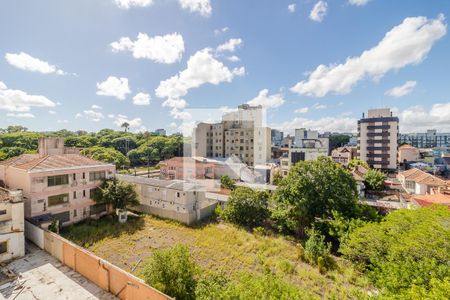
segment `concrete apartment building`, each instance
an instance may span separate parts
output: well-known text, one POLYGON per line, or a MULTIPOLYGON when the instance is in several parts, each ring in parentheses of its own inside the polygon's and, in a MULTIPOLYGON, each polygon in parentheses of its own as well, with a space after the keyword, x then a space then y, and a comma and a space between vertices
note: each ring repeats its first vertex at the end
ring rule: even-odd
POLYGON ((147 213, 161 217, 178 221, 189 225, 206 217, 212 214, 217 204, 215 199, 208 198, 206 190, 201 186, 194 183, 190 183, 180 180, 164 180, 124 175, 116 175, 117 179, 135 184, 137 192, 139 196, 140 205, 134 208, 141 212, 147 213))
POLYGON ((20 257, 25 255, 24 223, 24 208, 22 192, 18 190, 14 191, 10 191, 2 188, 0 188, 0 262, 8 261, 14 258, 20 257))
POLYGON ((399 144, 409 144, 415 147, 420 148, 441 148, 450 147, 450 133, 438 133, 437 130, 427 130, 427 133, 419 133, 399 134, 399 144))
POLYGON ((252 106, 244 104, 239 106, 237 111, 230 112, 223 115, 221 123, 208 124, 210 123, 199 123, 193 132, 192 151, 193 156, 216 158, 227 158, 233 156, 238 157, 241 161, 250 166, 260 165, 264 165, 270 160, 271 152, 271 131, 269 127, 264 127, 262 122, 263 116, 263 111, 261 106, 252 106))
POLYGON ((283 176, 286 176, 288 173, 290 168, 296 163, 300 161, 316 160, 321 156, 328 156, 329 152, 329 138, 319 137, 319 133, 316 131, 307 130, 303 128, 295 129, 294 143, 293 145, 291 139, 288 140, 288 146, 286 150, 280 158, 281 171, 283 176))
POLYGON ((381 109, 371 109, 368 111, 367 118, 363 113, 363 118, 358 121, 358 145, 357 149, 358 153, 358 158, 366 162, 373 168, 385 170, 396 170, 397 166, 397 158, 399 126, 399 121, 398 117, 393 116, 389 108, 385 108, 381 109))
POLYGON ((76 153, 75 149, 65 148, 63 138, 39 138, 39 154, 25 154, 0 162, 0 183, 7 188, 14 190, 19 189, 23 191, 25 211, 25 217, 41 223, 55 218, 62 224, 70 224, 92 216, 97 216, 107 211, 106 205, 96 205, 91 198, 91 192, 99 186, 104 178, 109 178, 115 175, 115 165, 105 163, 91 159, 76 153))

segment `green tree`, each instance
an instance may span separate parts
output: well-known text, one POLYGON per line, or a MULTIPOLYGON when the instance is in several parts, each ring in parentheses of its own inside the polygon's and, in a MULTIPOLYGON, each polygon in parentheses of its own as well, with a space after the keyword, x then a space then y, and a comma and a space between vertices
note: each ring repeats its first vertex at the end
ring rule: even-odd
POLYGON ((176 299, 185 300, 195 299, 196 280, 195 278, 198 269, 192 258, 188 248, 182 245, 177 245, 175 247, 163 250, 155 250, 150 260, 143 265, 142 270, 142 275, 146 283, 176 299))
POLYGON ((108 204, 112 205, 113 209, 121 209, 125 210, 129 207, 139 205, 138 195, 133 184, 118 180, 115 178, 111 178, 113 179, 108 179, 103 182, 100 187, 96 189, 93 196, 93 200, 98 203, 108 204))
POLYGON ((369 169, 369 165, 364 161, 359 159, 353 159, 349 161, 348 166, 349 169, 352 169, 358 166, 361 166, 367 169, 369 169))
POLYGON ((325 236, 321 235, 316 229, 309 229, 308 232, 308 238, 305 244, 304 251, 304 256, 306 260, 311 264, 316 265, 320 257, 324 258, 328 258, 330 256, 331 248, 331 244, 325 242, 325 236))
POLYGON ((356 184, 351 174, 344 168, 327 157, 322 157, 313 161, 303 161, 298 163, 290 169, 287 177, 285 177, 272 195, 272 199, 274 206, 272 209, 272 219, 281 231, 296 233, 303 236, 306 228, 310 226, 317 218, 322 219, 327 219, 332 217, 332 211, 336 211, 347 217, 353 217, 357 204, 357 193, 356 184))
POLYGON ((349 142, 350 138, 348 135, 336 134, 334 134, 329 137, 329 138, 330 149, 332 150, 337 148, 340 147, 344 146, 349 142))
POLYGON ((276 171, 273 176, 273 184, 275 185, 279 185, 281 182, 283 178, 283 177, 280 171, 276 171))
POLYGON ((353 231, 341 246, 340 252, 347 258, 354 263, 363 271, 367 273, 374 284, 389 294, 399 298, 408 299, 400 296, 412 293, 421 293, 432 289, 433 284, 440 284, 445 281, 448 290, 450 277, 450 232, 449 228, 450 210, 445 206, 434 206, 429 208, 422 208, 413 210, 403 209, 392 212, 380 223, 369 223, 353 231))
POLYGON ((233 190, 236 188, 235 181, 231 179, 228 175, 225 175, 220 178, 221 186, 223 188, 233 190))
POLYGON ((376 191, 381 190, 384 186, 384 182, 386 179, 386 175, 382 172, 378 170, 374 169, 369 169, 365 176, 365 180, 364 182, 368 190, 371 190, 376 191))
POLYGON ((118 151, 112 148, 108 148, 97 146, 95 146, 90 148, 81 150, 81 154, 96 160, 100 160, 101 161, 115 164, 117 168, 120 168, 129 165, 129 161, 128 158, 118 151))
POLYGON ((25 132, 28 130, 27 127, 26 127, 19 125, 11 125, 9 126, 8 126, 6 130, 8 133, 25 132))
POLYGON ((239 187, 232 191, 230 196, 224 209, 222 210, 221 215, 225 220, 238 225, 253 227, 261 225, 269 216, 268 203, 268 193, 264 191, 255 191, 247 187, 239 187))

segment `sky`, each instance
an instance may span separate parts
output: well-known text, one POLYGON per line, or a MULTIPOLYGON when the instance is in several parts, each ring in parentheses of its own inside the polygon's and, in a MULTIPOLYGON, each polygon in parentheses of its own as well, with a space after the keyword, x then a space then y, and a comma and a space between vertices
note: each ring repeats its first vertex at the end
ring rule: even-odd
POLYGON ((200 109, 230 110, 243 103, 266 107, 267 123, 270 127, 288 131, 302 127, 322 131, 355 132, 358 118, 370 108, 390 107, 400 119, 400 132, 422 132, 428 129, 450 132, 450 44, 447 21, 450 16, 450 1, 432 0, 215 0, 45 0, 36 1, 2 0, 0 11, 0 128, 18 124, 26 126, 31 130, 46 131, 63 129, 95 131, 105 128, 119 129, 122 122, 128 122, 133 132, 165 128, 171 133, 180 131, 192 118, 190 111, 200 109))

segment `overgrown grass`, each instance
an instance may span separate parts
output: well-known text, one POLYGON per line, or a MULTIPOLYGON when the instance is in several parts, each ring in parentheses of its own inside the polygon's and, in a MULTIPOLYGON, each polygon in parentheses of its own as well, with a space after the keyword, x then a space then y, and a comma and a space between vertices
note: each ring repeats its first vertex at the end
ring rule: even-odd
MULTIPOLYGON (((333 299, 358 299, 367 298, 367 291, 371 289, 368 280, 343 260, 336 258, 337 268, 324 274, 319 273, 318 268, 302 262, 298 259, 297 248, 295 243, 280 236, 255 234, 229 224, 217 223, 202 224, 194 227, 188 227, 172 221, 162 220, 146 215, 136 219, 130 219, 126 224, 120 224, 111 217, 104 218, 98 221, 90 221, 74 225, 65 229, 62 235, 78 244, 86 247, 96 254, 129 271, 135 266, 140 259, 147 260, 155 249, 167 248, 181 243, 189 248, 194 259, 203 272, 220 270, 237 280, 242 273, 254 274, 259 277, 267 270, 274 272, 289 284, 318 298, 333 299)), ((141 268, 137 267, 135 274, 139 274, 141 268)))

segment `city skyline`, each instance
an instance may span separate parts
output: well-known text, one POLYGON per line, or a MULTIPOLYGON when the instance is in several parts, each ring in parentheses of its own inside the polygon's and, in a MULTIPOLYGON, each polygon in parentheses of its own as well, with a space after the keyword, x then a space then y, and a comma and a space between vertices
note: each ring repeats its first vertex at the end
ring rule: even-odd
POLYGON ((0 128, 21 123, 31 130, 46 131, 62 129, 95 131, 105 128, 119 129, 123 122, 129 122, 132 131, 166 128, 171 133, 179 131, 183 121, 189 121, 188 109, 207 108, 236 108, 239 104, 264 105, 267 109, 267 123, 269 127, 289 132, 296 128, 308 128, 320 131, 356 132, 357 120, 370 108, 389 107, 400 120, 400 132, 424 132, 428 129, 450 132, 450 100, 446 88, 450 79, 445 71, 450 67, 446 17, 450 14, 450 3, 411 1, 406 8, 404 3, 375 0, 367 1, 255 1, 173 0, 169 1, 147 0, 103 0, 56 3, 50 2, 7 1, 2 4, 0 33, 3 39, 0 49, 0 128))

